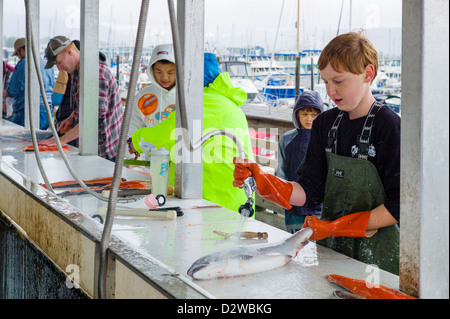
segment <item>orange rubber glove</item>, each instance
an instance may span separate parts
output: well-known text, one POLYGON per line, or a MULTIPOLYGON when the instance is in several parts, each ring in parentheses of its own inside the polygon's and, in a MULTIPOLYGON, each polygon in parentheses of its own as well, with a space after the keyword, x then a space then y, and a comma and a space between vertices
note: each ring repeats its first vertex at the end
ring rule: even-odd
MULTIPOLYGON (((365 211, 347 215, 333 221, 321 220, 314 216, 306 216, 303 228, 310 227, 314 232, 310 239, 315 241, 330 237, 366 237, 366 230, 371 211, 365 211)), ((372 236, 375 232, 371 232, 372 236)))
POLYGON ((233 186, 237 187, 241 186, 246 179, 252 175, 255 180, 257 191, 262 197, 288 210, 292 208, 289 202, 293 189, 292 184, 277 177, 272 174, 263 172, 257 163, 248 159, 234 158, 233 161, 235 167, 233 175, 234 177, 233 186))

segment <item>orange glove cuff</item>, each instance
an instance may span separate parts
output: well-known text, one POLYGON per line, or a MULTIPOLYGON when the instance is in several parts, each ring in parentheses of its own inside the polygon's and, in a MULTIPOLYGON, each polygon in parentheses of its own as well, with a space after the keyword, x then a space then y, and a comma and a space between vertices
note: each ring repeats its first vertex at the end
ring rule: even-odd
POLYGON ((310 227, 314 232, 310 239, 313 240, 318 240, 330 237, 350 237, 354 238, 359 237, 366 237, 366 232, 367 226, 370 216, 371 211, 365 211, 347 215, 333 221, 320 220, 315 216, 309 216, 305 218, 305 222, 303 227, 310 227))
POLYGON ((271 174, 264 173, 256 177, 255 175, 255 181, 257 185, 257 190, 260 195, 264 198, 288 210, 289 210, 293 207, 289 203, 290 198, 292 194, 293 188, 292 184, 277 177, 271 174))
POLYGON ((235 165, 233 186, 238 187, 243 184, 244 180, 251 176, 253 176, 255 180, 258 194, 264 198, 288 210, 293 207, 288 203, 292 194, 293 188, 292 184, 273 175, 262 171, 257 163, 247 159, 234 158, 233 162, 235 165))

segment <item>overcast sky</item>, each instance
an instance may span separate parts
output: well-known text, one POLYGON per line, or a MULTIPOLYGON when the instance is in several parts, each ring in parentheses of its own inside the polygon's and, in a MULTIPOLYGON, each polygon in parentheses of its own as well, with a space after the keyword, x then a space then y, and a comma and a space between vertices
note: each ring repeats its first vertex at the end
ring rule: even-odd
MULTIPOLYGON (((295 22, 297 18, 297 0, 244 0, 205 0, 205 39, 211 46, 233 46, 244 47, 250 45, 260 45, 271 51, 275 45, 277 51, 296 49, 296 35, 295 22), (276 31, 280 22, 279 33, 275 44, 276 31)), ((369 37, 378 49, 387 53, 400 54, 401 42, 401 0, 300 0, 300 27, 299 31, 300 49, 321 49, 337 32, 339 26, 339 33, 365 28, 369 37), (339 20, 342 5, 342 14, 340 24, 339 20), (352 14, 350 20, 350 7, 352 14)), ((134 44, 141 0, 100 0, 100 40, 106 43, 134 44)), ((40 0, 40 36, 45 37, 63 34, 71 38, 79 38, 79 0, 40 0)), ((151 0, 144 45, 171 42, 170 25, 166 0, 151 0)), ((23 1, 13 0, 4 0, 4 36, 25 36, 25 11, 23 1)))

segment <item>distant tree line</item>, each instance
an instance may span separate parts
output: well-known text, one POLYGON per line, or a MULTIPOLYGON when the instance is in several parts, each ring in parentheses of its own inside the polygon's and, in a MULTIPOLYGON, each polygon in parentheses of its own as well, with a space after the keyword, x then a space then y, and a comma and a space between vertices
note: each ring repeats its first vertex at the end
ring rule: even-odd
MULTIPOLYGON (((8 38, 5 34, 3 37, 3 45, 4 47, 8 47, 13 48, 14 46, 14 42, 19 38, 15 36, 9 37, 8 38)), ((47 44, 50 39, 51 38, 47 36, 40 39, 40 43, 44 43, 47 44)))
POLYGON ((8 37, 4 35, 3 40, 4 40, 3 42, 3 46, 6 47, 12 47, 13 49, 14 45, 15 40, 16 42, 17 37, 8 37))

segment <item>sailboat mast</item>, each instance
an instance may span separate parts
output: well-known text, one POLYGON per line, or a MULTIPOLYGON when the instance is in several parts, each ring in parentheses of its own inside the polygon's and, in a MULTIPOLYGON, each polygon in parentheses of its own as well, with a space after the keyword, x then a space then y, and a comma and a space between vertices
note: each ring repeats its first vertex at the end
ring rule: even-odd
POLYGON ((297 19, 296 23, 297 33, 296 38, 297 36, 296 47, 296 61, 295 82, 295 101, 296 101, 299 95, 300 79, 300 74, 299 76, 300 70, 300 64, 299 43, 299 30, 300 22, 299 24, 300 8, 300 0, 297 0, 297 19))
POLYGON ((349 15, 349 32, 353 31, 352 30, 352 0, 350 0, 349 5, 350 12, 349 15))
POLYGON ((343 10, 344 0, 342 0, 340 13, 339 18, 339 20, 337 30, 336 36, 338 36, 339 35, 339 31, 341 22, 342 14, 343 10))
MULTIPOLYGON (((276 50, 277 41, 279 33, 280 25, 283 12, 283 11, 285 0, 283 0, 282 3, 280 14, 278 21, 277 29, 274 42, 273 48, 270 61, 269 68, 269 75, 273 74, 272 73, 272 65, 274 58, 274 54, 276 50)), ((267 79, 269 78, 268 76, 267 79)))
POLYGON ((300 4, 300 0, 297 0, 297 13, 296 30, 297 28, 296 34, 296 48, 297 54, 298 56, 299 48, 299 17, 300 7, 299 9, 300 4))

